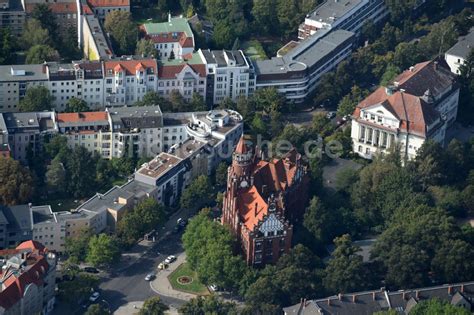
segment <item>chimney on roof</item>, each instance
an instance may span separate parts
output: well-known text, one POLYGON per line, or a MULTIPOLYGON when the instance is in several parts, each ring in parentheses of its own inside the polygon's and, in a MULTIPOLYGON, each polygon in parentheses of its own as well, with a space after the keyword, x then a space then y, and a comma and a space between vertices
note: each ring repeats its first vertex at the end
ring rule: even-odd
POLYGON ((395 89, 396 88, 392 85, 388 85, 385 89, 386 94, 389 96, 393 95, 393 93, 395 89))
POLYGON ((356 295, 354 295, 356 294, 352 295, 352 303, 356 303, 356 295))
POLYGON ((342 301, 343 296, 342 293, 339 293, 338 296, 339 301, 342 301))
POLYGON ((372 292, 372 298, 374 302, 376 299, 376 293, 374 292, 372 292))
POLYGON ((406 300, 406 292, 403 292, 402 295, 402 299, 405 300, 406 300))
POLYGON ((434 61, 434 69, 437 70, 438 70, 438 61, 434 61))
POLYGON ((306 306, 306 301, 307 301, 305 297, 303 300, 303 310, 306 306))
POLYGON ((254 211, 255 216, 257 216, 258 210, 257 212, 258 204, 256 201, 254 211))
POLYGON ((464 284, 461 284, 460 291, 462 293, 464 293, 464 284))
POLYGON ((421 293, 417 290, 416 289, 415 296, 417 300, 419 300, 420 294, 421 293))
POLYGON ((327 300, 327 305, 330 306, 331 306, 331 300, 329 297, 327 300))
POLYGON ((31 210, 32 206, 32 203, 28 203, 28 206, 31 210))
POLYGON ((452 285, 448 286, 448 295, 452 295, 453 291, 453 287, 451 286, 452 285))

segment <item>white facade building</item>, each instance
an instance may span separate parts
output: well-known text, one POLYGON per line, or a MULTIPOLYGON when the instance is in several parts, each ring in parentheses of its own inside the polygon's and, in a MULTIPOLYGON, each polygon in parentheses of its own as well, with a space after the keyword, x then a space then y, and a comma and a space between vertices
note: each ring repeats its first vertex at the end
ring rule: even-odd
POLYGON ((205 63, 207 72, 207 94, 206 99, 209 104, 220 104, 224 99, 228 98, 235 101, 240 97, 246 97, 254 92, 255 82, 253 73, 253 69, 251 64, 242 51, 215 50, 213 51, 200 49, 198 52, 202 59, 205 63))
POLYGON ((459 94, 459 89, 456 85, 454 75, 447 69, 447 65, 437 61, 429 61, 415 65, 395 78, 392 85, 385 87, 381 87, 359 103, 353 115, 351 136, 353 143, 353 151, 362 157, 370 159, 376 154, 389 152, 389 149, 396 144, 399 148, 403 158, 412 159, 416 157, 417 152, 427 139, 431 139, 445 145, 446 129, 456 120, 459 94))
POLYGON ((468 34, 459 38, 457 43, 452 47, 445 53, 445 59, 449 66, 452 72, 458 75, 460 74, 459 66, 463 65, 469 54, 473 50, 474 46, 474 28, 472 28, 468 34))

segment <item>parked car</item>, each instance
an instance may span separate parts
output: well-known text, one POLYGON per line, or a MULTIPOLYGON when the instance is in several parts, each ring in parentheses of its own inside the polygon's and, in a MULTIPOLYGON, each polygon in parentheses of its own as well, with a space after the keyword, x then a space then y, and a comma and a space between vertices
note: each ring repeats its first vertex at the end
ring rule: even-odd
POLYGON ((164 262, 167 264, 169 264, 173 262, 177 259, 174 255, 171 255, 167 257, 164 262))
POLYGON ((167 263, 163 262, 158 265, 158 269, 161 270, 167 269, 169 265, 167 263))
POLYGON ((326 116, 328 118, 326 119, 331 119, 335 117, 336 115, 336 113, 334 112, 328 112, 326 116))
POLYGON ((93 267, 84 267, 83 270, 84 271, 88 273, 92 273, 96 274, 99 273, 99 270, 93 267))
POLYGON ((219 290, 217 285, 213 284, 209 286, 209 289, 214 292, 217 292, 219 290))
POLYGON ((97 292, 92 293, 92 294, 89 299, 90 302, 95 302, 99 299, 100 295, 100 293, 96 291, 97 292))
POLYGON ((155 278, 155 274, 154 273, 150 273, 146 275, 145 279, 146 281, 150 281, 154 279, 155 278))

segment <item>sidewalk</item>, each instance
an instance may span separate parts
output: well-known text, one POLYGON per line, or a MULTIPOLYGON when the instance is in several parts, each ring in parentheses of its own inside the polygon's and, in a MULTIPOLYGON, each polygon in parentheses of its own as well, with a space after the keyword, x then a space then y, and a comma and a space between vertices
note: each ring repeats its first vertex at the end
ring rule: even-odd
POLYGON ((157 294, 178 299, 187 301, 198 296, 193 294, 187 293, 173 289, 167 277, 182 264, 186 261, 186 256, 185 252, 183 252, 177 255, 176 254, 177 260, 170 264, 168 269, 158 271, 155 279, 150 284, 151 289, 157 294))
POLYGON ((188 218, 190 214, 188 209, 181 209, 174 213, 173 213, 165 224, 165 225, 156 230, 158 235, 155 242, 151 241, 142 240, 136 244, 129 250, 123 253, 122 253, 120 261, 115 267, 116 271, 119 272, 123 271, 133 265, 137 262, 151 249, 172 233, 173 230, 176 225, 176 220, 181 217, 188 218))
MULTIPOLYGON (((139 311, 143 305, 144 302, 138 301, 134 302, 130 302, 122 306, 113 313, 115 315, 129 315, 138 314, 139 311)), ((178 315, 178 311, 176 308, 170 307, 169 311, 165 311, 165 315, 178 315)))

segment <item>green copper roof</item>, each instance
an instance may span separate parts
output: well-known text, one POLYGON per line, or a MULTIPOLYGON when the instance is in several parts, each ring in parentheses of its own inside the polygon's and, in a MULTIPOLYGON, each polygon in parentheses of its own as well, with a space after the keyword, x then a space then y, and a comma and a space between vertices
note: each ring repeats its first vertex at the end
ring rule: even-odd
POLYGON ((196 64, 202 64, 204 63, 199 54, 200 53, 194 52, 191 59, 187 59, 185 60, 181 59, 177 59, 169 60, 165 58, 164 58, 158 62, 164 66, 171 66, 180 65, 186 63, 191 65, 196 64))
POLYGON ((147 23, 143 24, 145 29, 148 34, 167 33, 180 32, 184 32, 187 37, 194 37, 191 29, 186 18, 182 18, 176 17, 178 18, 171 18, 170 22, 156 23, 147 23))

